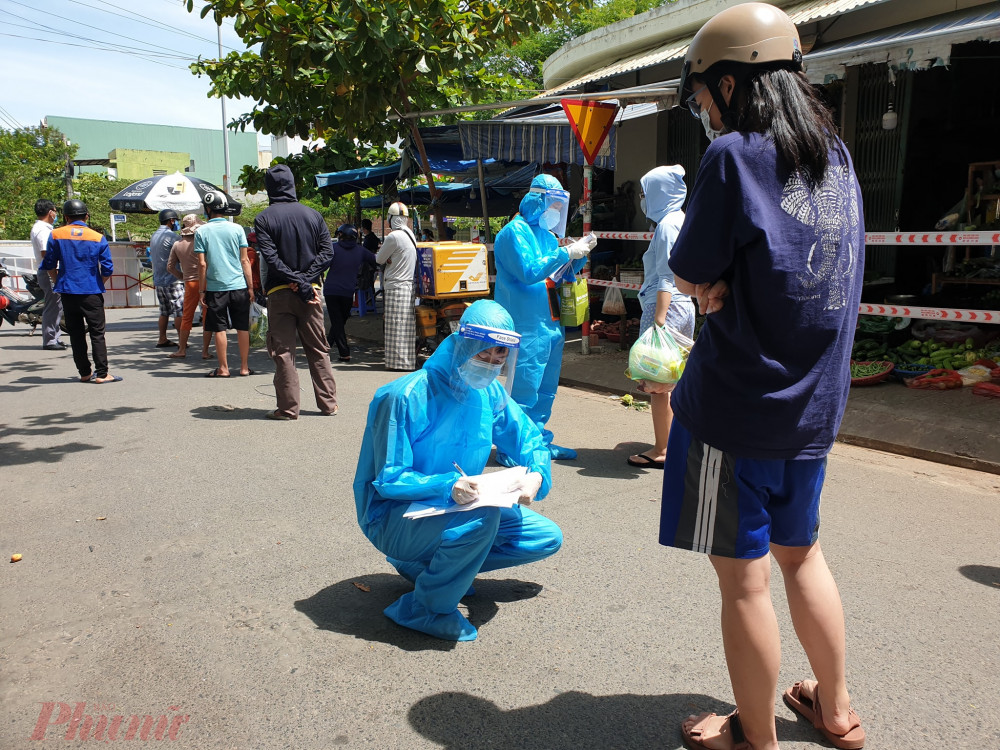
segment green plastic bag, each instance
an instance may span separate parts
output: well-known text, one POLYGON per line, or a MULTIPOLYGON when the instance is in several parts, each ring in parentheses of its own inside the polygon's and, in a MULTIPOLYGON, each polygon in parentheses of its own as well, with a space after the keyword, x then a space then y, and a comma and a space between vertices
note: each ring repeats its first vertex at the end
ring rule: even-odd
POLYGON ((643 333, 629 351, 629 366, 625 373, 628 378, 638 381, 643 380, 667 384, 676 384, 683 373, 687 358, 693 345, 692 341, 682 334, 654 324, 643 333))
POLYGON ((255 302, 251 303, 250 318, 250 346, 253 348, 261 348, 266 346, 268 330, 268 324, 267 309, 255 302))
POLYGON ((579 326, 589 319, 589 292, 587 280, 583 277, 571 282, 563 282, 559 288, 560 310, 560 324, 567 327, 579 326))

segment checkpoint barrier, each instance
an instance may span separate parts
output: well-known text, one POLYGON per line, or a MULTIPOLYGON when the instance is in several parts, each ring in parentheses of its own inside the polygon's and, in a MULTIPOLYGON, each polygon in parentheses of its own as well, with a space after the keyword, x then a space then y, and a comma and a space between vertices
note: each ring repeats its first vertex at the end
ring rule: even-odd
MULTIPOLYGON (((112 275, 106 283, 105 304, 107 308, 124 308, 157 306, 155 293, 149 273, 148 260, 144 263, 137 253, 145 257, 145 246, 125 242, 109 243, 114 269, 112 275)), ((22 293, 27 293, 21 274, 26 273, 38 273, 30 242, 7 242, 0 245, 0 257, 12 273, 4 281, 4 286, 22 293)))
MULTIPOLYGON (((893 233, 873 232, 865 234, 865 242, 869 245, 911 246, 958 245, 969 246, 1000 245, 1000 231, 968 231, 945 233, 893 233)), ((912 318, 996 324, 1000 324, 1000 311, 925 307, 861 303, 859 307, 859 314, 892 317, 912 318)), ((653 232, 595 231, 597 239, 648 241, 654 237, 653 232)), ((588 279, 588 285, 618 287, 624 289, 638 289, 639 285, 588 279)), ((575 240, 567 239, 559 244, 568 244, 575 240)))

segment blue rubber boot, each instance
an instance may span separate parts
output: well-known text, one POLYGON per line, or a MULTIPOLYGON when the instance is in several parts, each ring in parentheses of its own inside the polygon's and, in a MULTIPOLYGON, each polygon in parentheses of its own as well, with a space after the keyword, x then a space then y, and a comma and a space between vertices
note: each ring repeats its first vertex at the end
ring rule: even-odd
POLYGON ((552 459, 557 460, 573 460, 577 459, 577 452, 573 449, 568 448, 556 445, 557 444, 551 444, 548 446, 552 459))
POLYGON ((449 613, 441 614, 431 612, 416 601, 414 594, 410 591, 384 610, 384 614, 399 625, 445 640, 454 641, 471 641, 476 639, 478 633, 475 627, 456 609, 449 613))

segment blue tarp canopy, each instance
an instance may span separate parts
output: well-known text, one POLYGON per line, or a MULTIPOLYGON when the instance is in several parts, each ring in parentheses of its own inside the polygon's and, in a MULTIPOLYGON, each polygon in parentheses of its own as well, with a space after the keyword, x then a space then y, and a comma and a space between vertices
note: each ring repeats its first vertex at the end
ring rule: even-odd
MULTIPOLYGON (((508 216, 516 212, 521 198, 530 186, 531 181, 538 171, 538 164, 514 165, 495 162, 483 167, 487 191, 488 212, 492 216, 508 216)), ((482 217, 482 205, 478 178, 459 183, 436 183, 441 190, 441 201, 444 214, 448 216, 482 217)), ((409 205, 430 206, 430 195, 428 186, 422 185, 414 188, 401 190, 399 194, 401 200, 409 205)), ((377 209, 381 207, 382 196, 362 199, 361 205, 363 209, 377 209)))
POLYGON ((385 184, 393 182, 399 177, 402 162, 396 162, 390 165, 367 167, 344 171, 318 174, 316 178, 317 186, 327 192, 332 197, 339 197, 360 190, 384 187, 385 184))

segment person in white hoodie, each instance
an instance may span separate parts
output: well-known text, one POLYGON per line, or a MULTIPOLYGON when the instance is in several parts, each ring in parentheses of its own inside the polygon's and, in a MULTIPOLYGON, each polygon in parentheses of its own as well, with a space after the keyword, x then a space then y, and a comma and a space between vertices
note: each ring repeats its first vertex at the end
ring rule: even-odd
MULTIPOLYGON (((654 325, 678 332, 691 339, 693 335, 695 314, 692 299, 677 289, 673 273, 668 264, 670 254, 684 219, 683 206, 687 193, 682 165, 657 166, 640 179, 640 207, 647 218, 655 225, 654 236, 643 256, 644 281, 639 293, 642 314, 640 335, 654 325)), ((629 465, 652 469, 663 469, 672 418, 669 385, 642 381, 639 388, 651 395, 651 411, 654 429, 654 445, 650 450, 628 457, 629 465)))
POLYGON ((408 209, 403 203, 393 202, 387 210, 390 229, 376 255, 377 264, 384 265, 383 281, 384 287, 385 363, 386 369, 394 371, 412 371, 416 369, 416 325, 414 313, 415 277, 417 258, 416 239, 408 224, 408 209))

